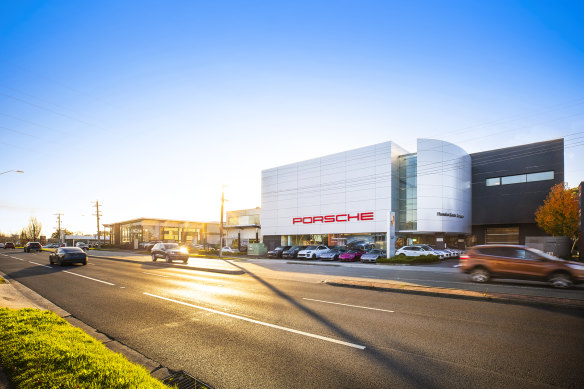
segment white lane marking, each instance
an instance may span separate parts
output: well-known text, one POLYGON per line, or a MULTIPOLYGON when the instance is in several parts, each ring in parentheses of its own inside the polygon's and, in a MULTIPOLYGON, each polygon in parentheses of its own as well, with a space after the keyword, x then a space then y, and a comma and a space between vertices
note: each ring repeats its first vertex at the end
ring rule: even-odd
POLYGON ((151 275, 156 276, 167 278, 169 277, 165 275, 156 274, 147 272, 142 272, 142 273, 151 275))
POLYGON ((393 310, 389 310, 376 308, 361 306, 354 305, 327 301, 314 299, 308 298, 302 298, 305 300, 317 302, 332 304, 337 305, 352 307, 357 308, 373 310, 386 312, 393 313, 395 312, 393 310))
POLYGON ((49 268, 53 269, 52 268, 51 266, 46 266, 48 265, 41 264, 31 261, 28 262, 30 263, 41 266, 49 268))
POLYGON ((373 276, 362 276, 360 277, 367 278, 376 278, 377 279, 381 277, 373 276))
POLYGON ((74 275, 88 279, 99 282, 109 285, 114 286, 115 284, 104 281, 86 276, 71 272, 67 271, 62 271, 65 273, 71 274, 74 275))
POLYGON ((183 305, 217 314, 265 326, 289 332, 314 338, 351 347, 363 350, 366 346, 359 345, 330 338, 285 327, 252 319, 245 317, 223 312, 208 308, 191 304, 184 302, 144 292, 144 294, 149 296, 183 305))
POLYGON ((25 260, 17 257, 11 256, 9 257, 16 259, 17 259, 21 261, 23 261, 25 260))

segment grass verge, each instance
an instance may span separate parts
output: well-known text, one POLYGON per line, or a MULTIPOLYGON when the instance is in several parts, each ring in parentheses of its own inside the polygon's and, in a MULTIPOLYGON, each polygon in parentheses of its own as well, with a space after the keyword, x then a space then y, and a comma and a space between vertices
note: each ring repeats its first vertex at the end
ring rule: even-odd
POLYGON ((141 366, 133 364, 120 354, 113 352, 81 330, 72 326, 53 312, 27 308, 18 310, 0 308, 0 362, 6 375, 17 389, 32 388, 169 388, 160 381, 150 376, 149 372, 141 366))
POLYGON ((0 284, 5 283, 7 282, 1 277, 0 278, 0 284))

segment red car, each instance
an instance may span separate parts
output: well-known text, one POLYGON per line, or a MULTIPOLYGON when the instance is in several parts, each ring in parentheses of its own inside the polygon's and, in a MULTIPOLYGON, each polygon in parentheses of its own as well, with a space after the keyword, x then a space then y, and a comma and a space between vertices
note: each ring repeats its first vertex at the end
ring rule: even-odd
POLYGON ((350 250, 348 251, 343 253, 339 255, 339 260, 342 261, 359 261, 361 257, 365 252, 361 250, 350 250))
POLYGON ((12 242, 7 242, 4 246, 5 249, 15 249, 15 244, 12 242))

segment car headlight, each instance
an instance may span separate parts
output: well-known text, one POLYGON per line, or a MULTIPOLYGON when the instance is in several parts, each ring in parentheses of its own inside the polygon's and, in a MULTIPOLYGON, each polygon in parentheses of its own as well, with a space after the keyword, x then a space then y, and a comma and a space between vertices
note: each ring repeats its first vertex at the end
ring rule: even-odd
POLYGON ((181 247, 179 251, 184 254, 188 254, 188 252, 187 248, 183 247, 181 247))
POLYGON ((575 270, 584 270, 584 265, 571 264, 567 264, 567 266, 575 270))

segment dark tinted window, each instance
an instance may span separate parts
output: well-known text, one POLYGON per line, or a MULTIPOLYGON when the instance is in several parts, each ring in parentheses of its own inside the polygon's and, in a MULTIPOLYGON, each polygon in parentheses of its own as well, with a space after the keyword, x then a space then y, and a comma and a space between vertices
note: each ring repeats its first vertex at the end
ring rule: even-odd
POLYGON ((68 253, 72 253, 79 252, 83 253, 85 252, 81 249, 76 247, 68 247, 60 249, 63 252, 68 253))

